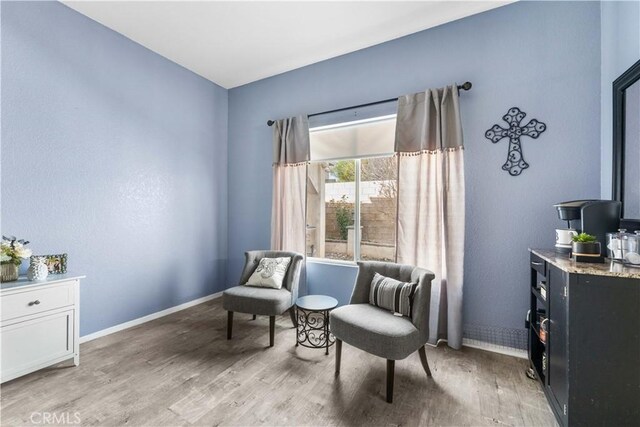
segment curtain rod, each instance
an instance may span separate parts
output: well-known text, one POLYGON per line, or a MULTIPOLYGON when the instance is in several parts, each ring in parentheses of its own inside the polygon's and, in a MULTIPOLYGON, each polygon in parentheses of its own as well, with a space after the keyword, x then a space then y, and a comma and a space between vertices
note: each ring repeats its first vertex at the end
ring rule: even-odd
MULTIPOLYGON (((310 117, 332 113, 344 111, 356 108, 366 107, 386 103, 399 100, 397 97, 384 100, 363 104, 347 107, 316 113, 314 113, 307 116, 310 117)), ((471 89, 472 83, 468 81, 463 84, 457 86, 458 90, 463 90, 467 91, 471 89)), ((268 120, 267 123, 268 126, 272 126, 275 122, 274 120, 268 120)))

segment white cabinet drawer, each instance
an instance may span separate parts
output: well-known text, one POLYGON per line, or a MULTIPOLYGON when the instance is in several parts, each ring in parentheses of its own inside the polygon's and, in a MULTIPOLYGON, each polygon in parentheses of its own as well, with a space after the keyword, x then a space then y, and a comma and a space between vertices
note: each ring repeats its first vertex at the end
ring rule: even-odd
POLYGON ((68 310, 5 326, 0 329, 1 352, 0 367, 0 376, 4 382, 21 375, 57 362, 72 355, 74 350, 74 310, 68 310))
POLYGON ((34 288, 18 292, 2 295, 1 300, 1 320, 4 321, 23 316, 35 314, 67 306, 74 305, 74 288, 75 282, 70 281, 52 286, 44 286, 41 288, 34 288))

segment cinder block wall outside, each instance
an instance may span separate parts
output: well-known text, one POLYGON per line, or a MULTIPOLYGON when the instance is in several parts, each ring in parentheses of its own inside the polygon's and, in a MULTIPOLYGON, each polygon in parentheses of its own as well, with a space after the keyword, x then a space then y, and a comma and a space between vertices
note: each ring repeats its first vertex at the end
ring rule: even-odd
MULTIPOLYGON (((362 203, 361 210, 362 242, 368 242, 386 244, 391 245, 395 245, 395 236, 396 226, 395 222, 396 210, 396 198, 374 197, 370 198, 371 203, 362 203)), ((343 205, 353 212, 354 208, 354 203, 342 203, 328 202, 326 205, 326 238, 329 240, 341 240, 340 232, 336 216, 336 212, 339 206, 343 205)))

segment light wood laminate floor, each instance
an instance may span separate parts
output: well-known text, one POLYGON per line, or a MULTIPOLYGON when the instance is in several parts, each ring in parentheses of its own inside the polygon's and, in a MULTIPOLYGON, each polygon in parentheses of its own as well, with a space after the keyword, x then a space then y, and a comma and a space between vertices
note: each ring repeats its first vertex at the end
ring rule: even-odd
POLYGON ((226 341, 226 314, 219 299, 81 345, 80 367, 54 367, 5 383, 1 389, 1 421, 3 426, 39 423, 46 412, 73 423, 79 418, 82 425, 139 426, 184 425, 439 425, 463 426, 508 425, 551 426, 556 424, 539 385, 525 377, 526 360, 467 348, 457 352, 446 347, 426 348, 433 376, 427 379, 417 353, 396 364, 394 404, 385 403, 385 361, 344 344, 340 377, 334 377, 335 354, 333 347, 328 357, 324 351, 295 347, 295 335, 288 315, 279 317, 276 326, 275 348, 268 348, 268 317, 259 317, 254 322, 249 315, 235 313, 234 340, 226 341))

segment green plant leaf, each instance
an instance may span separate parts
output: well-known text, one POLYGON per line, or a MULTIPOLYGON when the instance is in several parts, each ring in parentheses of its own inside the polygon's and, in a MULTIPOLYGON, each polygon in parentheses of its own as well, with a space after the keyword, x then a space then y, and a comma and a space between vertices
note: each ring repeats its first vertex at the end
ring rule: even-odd
POLYGON ((572 240, 574 242, 585 243, 596 242, 597 240, 596 236, 591 235, 586 233, 581 233, 573 237, 572 240))

